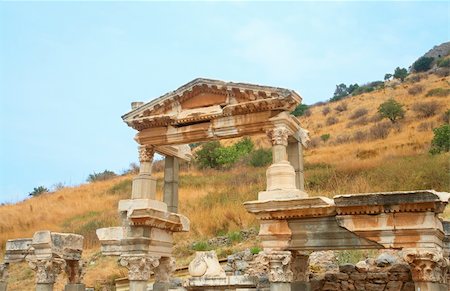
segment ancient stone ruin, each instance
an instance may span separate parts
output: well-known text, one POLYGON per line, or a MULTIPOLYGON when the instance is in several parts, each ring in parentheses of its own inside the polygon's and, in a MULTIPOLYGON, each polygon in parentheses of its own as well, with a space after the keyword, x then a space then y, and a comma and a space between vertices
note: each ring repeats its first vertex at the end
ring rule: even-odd
POLYGON ((85 287, 82 281, 84 271, 81 259, 83 244, 83 236, 69 233, 56 233, 48 231, 38 231, 30 238, 8 240, 6 244, 6 249, 4 261, 0 266, 0 291, 7 291, 7 269, 10 264, 25 261, 27 261, 32 270, 36 272, 36 291, 52 291, 55 282, 60 273, 65 272, 68 279, 64 291, 84 291, 85 287))
MULTIPOLYGON (((128 269, 129 291, 147 291, 148 280, 154 275, 153 290, 169 290, 171 277, 175 269, 173 254, 173 233, 189 231, 189 219, 178 212, 178 173, 180 160, 190 160, 192 156, 188 144, 193 143, 255 135, 267 135, 272 145, 273 161, 266 171, 267 187, 258 193, 258 200, 245 202, 244 207, 258 218, 260 223, 259 235, 264 251, 254 258, 253 266, 241 273, 225 272, 219 264, 215 253, 199 253, 189 267, 191 275, 178 290, 255 290, 262 273, 267 277, 270 291, 307 290, 395 290, 408 285, 418 291, 449 291, 448 274, 450 247, 450 223, 439 218, 450 198, 450 194, 436 192, 432 190, 338 195, 331 199, 326 197, 311 197, 304 191, 303 160, 303 148, 307 145, 308 133, 290 112, 303 100, 295 91, 280 88, 197 78, 179 88, 147 103, 133 102, 131 111, 122 117, 126 124, 137 131, 135 139, 139 145, 140 172, 133 180, 131 198, 119 202, 118 209, 122 222, 121 226, 96 230, 103 254, 119 257, 120 264, 128 269), (380 275, 368 275, 376 272, 364 272, 363 266, 345 268, 320 280, 319 285, 310 281, 308 270, 310 253, 317 250, 390 249, 401 250, 407 266, 391 268, 380 275), (156 199, 156 180, 152 175, 152 163, 155 152, 165 157, 163 202, 156 199)), ((66 264, 69 269, 69 290, 82 290, 79 260, 82 239, 72 235, 69 241, 64 234, 36 233, 34 239, 9 242, 10 247, 0 271, 0 290, 6 290, 5 271, 7 264, 27 257, 38 274, 37 290, 51 290, 56 276, 66 264), (77 242, 74 248, 70 242, 77 242)))

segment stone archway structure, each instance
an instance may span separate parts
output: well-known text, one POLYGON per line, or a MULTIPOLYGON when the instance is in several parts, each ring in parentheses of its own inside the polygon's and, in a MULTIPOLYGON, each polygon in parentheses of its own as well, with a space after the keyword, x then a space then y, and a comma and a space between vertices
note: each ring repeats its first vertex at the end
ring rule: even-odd
POLYGON ((168 281, 174 266, 172 253, 174 231, 189 231, 189 219, 178 213, 178 164, 180 159, 190 160, 191 154, 188 144, 205 141, 263 134, 267 134, 272 144, 273 161, 266 171, 267 185, 264 191, 259 192, 257 201, 246 202, 244 206, 260 220, 260 236, 264 250, 264 261, 268 266, 271 291, 308 290, 307 264, 309 251, 331 249, 349 249, 392 248, 405 250, 405 258, 411 265, 417 290, 445 290, 447 286, 449 224, 439 217, 448 202, 450 194, 431 191, 418 191, 337 196, 332 199, 325 197, 308 197, 304 190, 303 163, 302 149, 307 140, 307 133, 290 113, 303 99, 294 91, 281 88, 242 83, 226 82, 201 78, 191 81, 177 89, 147 103, 133 102, 131 111, 122 117, 127 125, 138 131, 135 138, 139 146, 140 172, 133 181, 131 199, 119 201, 119 210, 123 222, 121 227, 97 230, 104 254, 120 256, 120 263, 129 269, 130 291, 145 291, 151 271, 155 273, 156 282, 153 290, 168 290, 168 281), (151 167, 155 151, 165 157, 164 188, 163 201, 156 201, 156 182, 151 173, 151 167))

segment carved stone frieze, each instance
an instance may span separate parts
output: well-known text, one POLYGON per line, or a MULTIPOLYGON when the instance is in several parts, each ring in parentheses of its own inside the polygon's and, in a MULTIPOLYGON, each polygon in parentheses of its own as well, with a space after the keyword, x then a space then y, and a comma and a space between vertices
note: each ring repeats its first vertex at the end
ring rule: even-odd
POLYGON ((81 283, 82 280, 85 273, 85 263, 81 261, 75 260, 70 260, 66 261, 65 271, 67 275, 69 284, 70 283, 75 284, 81 283))
POLYGON ((152 146, 139 146, 139 159, 141 163, 144 162, 152 162, 155 151, 154 147, 152 146))
POLYGON ((5 263, 1 263, 0 266, 0 282, 6 282, 8 277, 8 268, 9 264, 5 263))
POLYGON ((134 281, 146 281, 150 278, 150 274, 159 264, 159 258, 150 256, 142 256, 137 255, 133 256, 122 256, 120 259, 120 264, 128 269, 128 279, 134 281))
POLYGON ((159 262, 159 266, 155 268, 154 272, 155 274, 155 281, 158 282, 169 282, 171 276, 176 269, 176 263, 174 258, 170 257, 162 257, 159 262))
POLYGON ((430 282, 447 283, 447 275, 449 264, 449 259, 444 257, 442 251, 435 249, 408 249, 404 251, 404 257, 405 261, 409 263, 411 267, 412 277, 415 282, 430 282))
POLYGON ((289 129, 284 126, 278 126, 271 130, 267 132, 268 136, 271 140, 273 145, 282 145, 287 146, 288 144, 288 138, 290 133, 289 129))
POLYGON ((49 259, 33 259, 28 259, 30 268, 36 272, 36 283, 41 284, 51 284, 55 283, 57 276, 61 273, 65 266, 65 260, 57 258, 49 259))

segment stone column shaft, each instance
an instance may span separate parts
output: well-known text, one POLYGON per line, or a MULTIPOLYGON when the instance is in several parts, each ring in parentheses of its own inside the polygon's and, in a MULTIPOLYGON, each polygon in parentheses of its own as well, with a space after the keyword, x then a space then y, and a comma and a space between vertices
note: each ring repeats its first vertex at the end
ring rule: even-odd
POLYGON ((7 289, 8 270, 9 265, 8 263, 4 263, 0 264, 0 291, 6 291, 7 289))
POLYGON ((290 163, 293 167, 295 171, 296 179, 296 185, 297 189, 302 190, 304 190, 304 170, 303 151, 303 147, 301 143, 302 142, 297 141, 288 143, 287 151, 288 153, 288 159, 290 163))
POLYGON ((133 179, 132 190, 132 199, 156 199, 156 179, 152 177, 151 172, 152 164, 154 153, 154 146, 140 146, 139 150, 140 170, 138 176, 133 179))
POLYGON ((179 169, 179 161, 177 157, 171 156, 166 156, 165 160, 164 181, 164 188, 163 201, 167 204, 169 212, 178 213, 178 191, 179 169))
POLYGON ((155 274, 155 282, 153 286, 153 290, 156 291, 165 291, 169 290, 170 286, 170 279, 172 275, 176 268, 175 260, 173 258, 169 257, 162 257, 159 262, 159 266, 155 268, 154 272, 155 274))

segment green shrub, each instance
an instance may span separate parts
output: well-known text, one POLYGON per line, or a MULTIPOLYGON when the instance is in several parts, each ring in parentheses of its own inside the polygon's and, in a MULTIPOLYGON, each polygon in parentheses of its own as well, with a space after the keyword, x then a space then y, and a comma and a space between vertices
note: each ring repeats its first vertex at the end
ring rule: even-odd
POLYGON ((131 195, 132 187, 132 180, 130 179, 126 179, 128 180, 124 180, 114 185, 107 190, 108 193, 114 195, 125 196, 129 196, 131 195))
POLYGON ((329 140, 330 136, 331 135, 327 133, 327 134, 320 135, 322 136, 320 137, 323 142, 327 142, 325 141, 329 140))
POLYGON ((98 173, 94 172, 94 173, 89 175, 87 179, 87 182, 90 182, 103 181, 111 179, 117 176, 113 171, 105 170, 102 172, 98 173))
POLYGON ((294 110, 291 114, 297 117, 304 115, 305 113, 308 109, 308 105, 304 104, 299 104, 294 110))
POLYGON ((442 58, 437 61, 437 66, 441 68, 450 68, 450 58, 442 58))
POLYGON ((262 251, 260 247, 256 246, 253 247, 252 248, 251 246, 250 251, 253 255, 258 254, 262 251))
POLYGON ((237 232, 231 232, 227 234, 228 239, 233 243, 237 242, 241 242, 243 239, 243 237, 240 231, 235 231, 237 232))
POLYGON ((43 186, 37 186, 39 187, 35 187, 32 192, 31 191, 28 195, 33 197, 38 196, 44 193, 48 193, 50 190, 47 188, 43 186))
POLYGON ((436 96, 437 97, 446 97, 450 95, 450 89, 448 88, 436 88, 429 90, 426 95, 426 97, 436 96))
POLYGON ((196 155, 195 160, 197 164, 200 169, 209 168, 217 168, 219 167, 219 163, 217 161, 217 149, 221 147, 220 143, 217 141, 210 141, 212 142, 208 142, 201 145, 201 149, 196 152, 196 155))
POLYGON ((440 104, 434 101, 430 101, 432 102, 424 102, 416 103, 412 106, 412 110, 416 112, 417 116, 420 118, 427 118, 435 115, 440 106, 440 104))
POLYGON ((403 105, 397 102, 392 98, 390 98, 390 99, 383 103, 378 107, 378 112, 382 118, 387 118, 393 123, 394 123, 399 119, 403 118, 404 116, 405 110, 403 109, 403 105))
POLYGON ((429 70, 430 68, 431 70, 432 63, 434 59, 433 57, 422 57, 413 63, 412 67, 415 72, 424 72, 429 70))
POLYGON ((250 155, 249 160, 249 164, 254 167, 263 167, 269 165, 272 161, 272 153, 271 149, 260 149, 253 151, 250 155))
POLYGON ((430 153, 433 154, 437 154, 443 152, 449 152, 450 150, 450 124, 446 124, 434 129, 433 128, 434 136, 431 143, 430 153))
POLYGON ((200 242, 196 242, 192 245, 192 249, 195 251, 206 251, 211 250, 211 246, 205 241, 198 241, 200 242))

